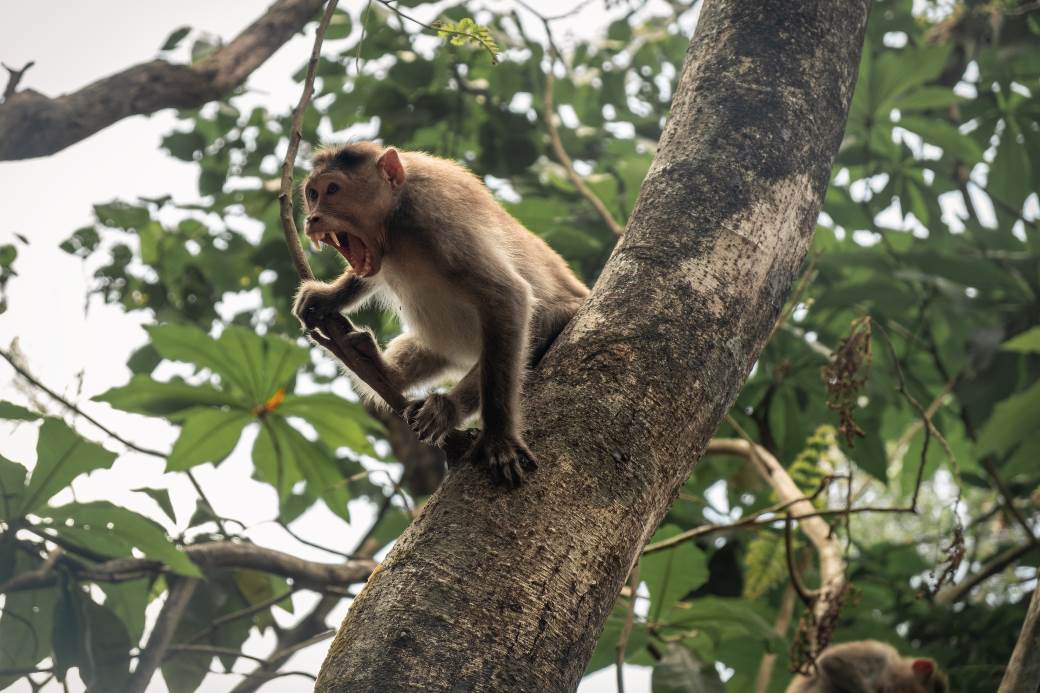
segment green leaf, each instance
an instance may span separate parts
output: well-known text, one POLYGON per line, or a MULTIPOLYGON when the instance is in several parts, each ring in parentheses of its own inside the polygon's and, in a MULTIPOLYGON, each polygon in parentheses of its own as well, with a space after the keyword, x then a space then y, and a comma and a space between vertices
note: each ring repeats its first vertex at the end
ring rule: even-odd
POLYGON ((125 626, 133 643, 139 643, 143 635, 145 624, 145 611, 149 601, 150 591, 149 580, 145 578, 120 582, 98 583, 98 587, 106 594, 105 606, 120 618, 125 626))
POLYGON ((944 109, 955 103, 964 102, 963 98, 957 95, 952 88, 939 86, 926 86, 914 90, 896 99, 894 106, 902 111, 944 109))
POLYGON ((166 472, 183 471, 206 462, 220 463, 232 452, 240 437, 242 430, 253 418, 251 413, 236 409, 201 408, 192 411, 185 419, 180 433, 167 460, 166 472))
POLYGON ((1006 118, 1006 127, 1001 137, 995 157, 990 167, 986 192, 1016 210, 1020 209, 1027 196, 1032 192, 1031 157, 1030 149, 1017 141, 1019 130, 1015 120, 1006 118))
MULTIPOLYGON (((201 368, 210 370, 248 395, 252 396, 252 376, 249 368, 259 365, 241 361, 238 354, 223 350, 221 340, 215 340, 199 328, 190 325, 164 324, 146 327, 153 345, 162 357, 171 360, 192 363, 201 368)), ((242 328, 228 328, 238 331, 246 331, 242 328)))
POLYGON ((1020 442, 1035 435, 1040 421, 1040 381, 1024 391, 1013 395, 997 404, 981 431, 978 440, 978 453, 983 456, 992 453, 1002 453, 1010 449, 1020 442))
POLYGON ((149 223, 152 218, 147 208, 133 205, 120 201, 114 201, 107 204, 99 204, 94 206, 95 215, 102 224, 112 227, 121 228, 127 230, 139 228, 149 223))
POLYGON ((60 420, 47 418, 41 426, 37 446, 37 461, 24 494, 20 514, 26 514, 39 510, 56 493, 69 485, 72 480, 79 475, 93 470, 110 468, 117 455, 104 449, 100 445, 85 440, 60 420))
POLYGON ((24 466, 0 456, 0 520, 6 521, 15 516, 25 489, 25 480, 28 472, 24 466))
POLYGON ((670 624, 674 626, 681 626, 690 630, 706 633, 718 641, 744 636, 748 636, 761 641, 769 652, 778 653, 786 650, 787 645, 783 637, 779 636, 771 625, 750 607, 748 600, 711 597, 704 597, 693 601, 680 610, 674 611, 670 624))
POLYGON ((969 165, 982 160, 983 150, 974 139, 959 132, 957 128, 947 122, 933 118, 928 118, 916 116, 905 116, 900 121, 898 125, 919 135, 928 143, 941 147, 946 155, 960 160, 969 165))
POLYGON ((1040 326, 1029 329, 1004 342, 1000 347, 1004 350, 1025 353, 1036 353, 1040 352, 1040 326))
POLYGON ((313 426, 322 440, 331 448, 348 447, 355 451, 375 454, 366 435, 364 426, 371 423, 371 419, 360 403, 352 402, 332 393, 317 393, 308 395, 287 395, 277 410, 278 414, 288 417, 293 416, 300 417, 313 426))
POLYGON ((162 528, 149 518, 104 501, 96 501, 87 503, 71 503, 58 507, 52 507, 38 514, 53 520, 48 527, 72 543, 111 557, 128 557, 132 555, 132 548, 136 548, 149 558, 163 562, 172 570, 182 575, 197 576, 202 575, 193 562, 169 540, 162 528))
POLYGON ((336 10, 331 18, 324 37, 329 40, 335 40, 347 38, 351 31, 352 23, 350 15, 346 12, 342 10, 336 10))
MULTIPOLYGON (((708 577, 707 559, 702 551, 691 542, 685 542, 673 548, 644 555, 640 561, 640 579, 647 584, 650 593, 652 621, 657 621, 673 607, 684 596, 704 583, 708 577)), ((665 525, 659 529, 652 538, 651 543, 670 538, 680 533, 680 529, 674 525, 665 525)))
POLYGON ((86 628, 78 635, 82 638, 83 662, 80 667, 80 674, 89 691, 122 691, 130 678, 130 650, 132 643, 126 627, 121 619, 109 609, 85 598, 84 605, 86 628))
POLYGON ((206 384, 191 385, 182 381, 159 382, 144 375, 134 375, 127 385, 114 388, 92 398, 95 401, 105 402, 120 410, 154 416, 170 416, 198 406, 242 405, 230 395, 206 384))
MULTIPOLYGON (((0 611, 0 669, 14 669, 32 667, 51 654, 51 644, 49 638, 57 594, 53 587, 13 592, 5 595, 3 607, 0 611)), ((18 575, 40 569, 42 560, 18 550, 15 554, 13 574, 18 575)), ((19 677, 0 675, 0 690, 19 677)))
POLYGON ((0 401, 0 419, 10 420, 31 421, 39 419, 40 415, 18 405, 4 401, 0 401))
MULTIPOLYGON (((609 616, 585 671, 588 674, 615 663, 617 653, 616 649, 627 615, 624 600, 619 599, 609 616)), ((626 653, 637 654, 646 647, 649 637, 645 623, 637 620, 633 622, 626 647, 626 653)))
POLYGON ((877 60, 872 77, 872 100, 875 115, 885 113, 895 104, 897 98, 912 87, 924 84, 938 77, 946 63, 951 48, 950 44, 909 47, 899 51, 884 51, 877 60))
POLYGON ((83 621, 83 597, 75 586, 63 584, 58 588, 59 596, 54 610, 51 634, 51 639, 54 656, 54 668, 58 680, 64 680, 69 669, 80 665, 82 658, 82 636, 85 629, 83 621))
POLYGON ((253 451, 254 462, 261 479, 278 488, 280 501, 285 501, 295 480, 301 478, 305 480, 310 494, 322 498, 331 511, 344 519, 349 520, 347 505, 349 494, 345 480, 340 473, 333 456, 325 446, 307 440, 304 436, 280 416, 268 416, 265 420, 253 451))
POLYGON ((678 643, 668 643, 663 656, 653 670, 652 677, 652 693, 724 693, 725 689, 714 666, 703 662, 688 648, 678 643))
POLYGON ((133 489, 130 490, 146 494, 154 500, 160 507, 165 515, 169 518, 172 523, 176 523, 176 517, 168 489, 160 489, 144 487, 133 489))
POLYGON ((166 51, 172 50, 177 47, 182 40, 191 32, 191 26, 182 26, 170 33, 159 50, 166 51))

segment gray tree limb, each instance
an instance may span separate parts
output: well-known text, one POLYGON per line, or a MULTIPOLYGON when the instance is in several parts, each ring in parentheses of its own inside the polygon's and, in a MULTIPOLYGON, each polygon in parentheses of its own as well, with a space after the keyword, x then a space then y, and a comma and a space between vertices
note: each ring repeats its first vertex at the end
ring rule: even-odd
POLYGON ((182 65, 156 60, 136 65, 123 71, 103 78, 75 92, 52 98, 30 89, 14 91, 0 105, 0 160, 19 160, 53 154, 128 116, 152 113, 165 108, 195 108, 228 95, 310 20, 321 8, 324 0, 277 0, 266 13, 245 29, 228 44, 196 64, 182 65))
POLYGON ((466 466, 453 470, 356 599, 332 645, 317 682, 316 691, 412 690, 527 691, 574 690, 607 616, 644 542, 651 535, 737 394, 774 325, 808 247, 844 127, 859 59, 869 2, 706 0, 676 91, 670 118, 628 227, 590 297, 530 378, 526 391, 527 439, 541 462, 538 472, 516 492, 491 487, 484 469, 466 466))

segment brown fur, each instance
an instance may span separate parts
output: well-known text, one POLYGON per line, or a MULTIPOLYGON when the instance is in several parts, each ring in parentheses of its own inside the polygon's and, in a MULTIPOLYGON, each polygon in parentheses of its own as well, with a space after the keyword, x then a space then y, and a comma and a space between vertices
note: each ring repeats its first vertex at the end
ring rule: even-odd
POLYGON ((589 293, 558 254, 503 209, 480 180, 459 164, 418 152, 402 152, 363 141, 320 151, 314 158, 314 170, 304 185, 308 214, 307 235, 316 239, 331 231, 346 249, 343 253, 357 265, 331 283, 303 282, 293 310, 306 326, 314 326, 316 317, 337 310, 353 310, 373 296, 398 313, 405 332, 390 342, 382 354, 388 371, 404 391, 439 381, 452 373, 465 374, 450 392, 410 404, 405 418, 423 441, 437 442, 479 407, 484 429, 468 455, 489 464, 495 478, 518 484, 524 469, 535 465, 521 435, 520 396, 525 365, 539 358, 589 293), (357 255, 356 239, 362 240, 367 252, 357 255))
POLYGON ((903 657, 891 645, 871 640, 844 643, 828 647, 817 660, 817 673, 812 677, 797 675, 787 689, 787 693, 947 693, 948 681, 932 659, 903 657))

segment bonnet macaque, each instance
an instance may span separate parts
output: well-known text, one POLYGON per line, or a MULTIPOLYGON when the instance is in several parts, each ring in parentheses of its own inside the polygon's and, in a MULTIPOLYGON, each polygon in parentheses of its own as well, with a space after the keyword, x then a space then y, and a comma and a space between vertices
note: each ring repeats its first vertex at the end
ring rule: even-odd
MULTIPOLYGON (((397 313, 405 330, 382 351, 383 367, 397 386, 405 392, 436 383, 453 374, 462 376, 449 392, 411 402, 404 412, 407 423, 424 442, 436 443, 479 408, 483 428, 466 457, 487 465, 494 480, 515 486, 537 462, 521 436, 520 394, 526 366, 538 360, 589 293, 558 254, 503 209, 480 180, 459 164, 422 153, 401 151, 366 141, 320 150, 313 158, 313 171, 304 183, 306 234, 317 251, 325 244, 337 250, 351 265, 335 282, 305 281, 299 290, 293 311, 306 328, 314 328, 322 317, 343 310, 355 310, 372 297, 397 313)), ((365 396, 375 397, 362 383, 357 383, 365 396)))
POLYGON ((947 693, 948 683, 946 675, 940 672, 933 659, 903 657, 890 645, 875 640, 865 640, 839 644, 826 648, 816 661, 817 671, 813 677, 797 675, 788 687, 785 693, 947 693))

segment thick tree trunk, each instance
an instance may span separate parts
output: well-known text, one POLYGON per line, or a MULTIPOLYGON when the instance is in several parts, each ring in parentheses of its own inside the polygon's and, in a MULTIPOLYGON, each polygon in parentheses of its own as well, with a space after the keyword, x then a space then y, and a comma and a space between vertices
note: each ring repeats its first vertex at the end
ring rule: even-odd
POLYGON ((533 375, 526 391, 527 437, 542 466, 517 492, 491 488, 484 469, 465 467, 452 472, 355 601, 330 650, 316 685, 319 691, 561 691, 575 688, 628 571, 736 396, 772 328, 810 242, 848 112, 869 0, 705 0, 656 158, 645 181, 630 224, 589 299, 533 375))

